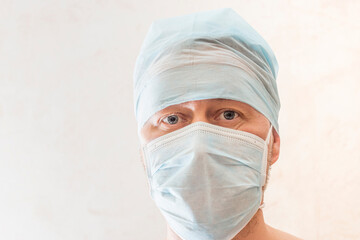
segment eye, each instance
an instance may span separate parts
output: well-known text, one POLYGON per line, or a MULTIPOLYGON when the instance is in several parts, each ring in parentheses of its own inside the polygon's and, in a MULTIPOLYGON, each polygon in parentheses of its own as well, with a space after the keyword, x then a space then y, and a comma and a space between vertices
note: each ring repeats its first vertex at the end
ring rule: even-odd
POLYGON ((236 116, 237 118, 238 113, 237 113, 233 111, 227 110, 229 111, 224 111, 223 113, 223 117, 227 120, 231 120, 235 118, 236 116))
POLYGON ((166 117, 163 119, 164 122, 172 125, 178 123, 179 119, 180 118, 176 115, 170 115, 166 117))

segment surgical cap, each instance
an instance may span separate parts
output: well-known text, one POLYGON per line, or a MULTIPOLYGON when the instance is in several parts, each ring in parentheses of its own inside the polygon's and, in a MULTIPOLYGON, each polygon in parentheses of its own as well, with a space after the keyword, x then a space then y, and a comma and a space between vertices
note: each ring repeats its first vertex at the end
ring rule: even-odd
POLYGON ((220 9, 203 11, 154 21, 150 26, 135 63, 134 78, 134 101, 135 113, 139 130, 153 114, 169 106, 189 101, 220 98, 240 101, 248 104, 265 116, 279 134, 278 116, 280 108, 280 101, 277 89, 276 80, 278 69, 277 61, 273 52, 265 40, 241 17, 231 8, 220 9))

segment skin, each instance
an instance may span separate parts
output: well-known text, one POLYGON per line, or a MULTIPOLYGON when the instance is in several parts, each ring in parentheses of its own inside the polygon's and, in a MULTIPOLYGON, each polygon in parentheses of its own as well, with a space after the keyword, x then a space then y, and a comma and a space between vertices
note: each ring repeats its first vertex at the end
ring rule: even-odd
MULTIPOLYGON (((249 132, 258 136, 265 140, 270 126, 270 123, 266 117, 249 105, 245 103, 233 100, 221 99, 208 99, 204 100, 191 101, 170 106, 154 114, 145 124, 141 130, 141 145, 145 144, 156 138, 198 121, 205 122, 237 130, 249 132), (177 121, 176 123, 169 121, 169 116, 176 117, 177 121), (231 119, 224 117, 231 112, 231 119)), ((298 240, 298 238, 274 228, 265 223, 262 209, 259 209, 250 221, 232 240, 298 240)), ((268 148, 268 162, 266 183, 262 190, 262 204, 264 200, 264 192, 268 183, 269 170, 274 163, 278 160, 280 151, 280 137, 273 127, 268 148)), ((167 236, 166 240, 182 240, 167 226, 167 236)), ((141 158, 145 169, 146 167, 143 158, 143 153, 140 149, 141 158)))

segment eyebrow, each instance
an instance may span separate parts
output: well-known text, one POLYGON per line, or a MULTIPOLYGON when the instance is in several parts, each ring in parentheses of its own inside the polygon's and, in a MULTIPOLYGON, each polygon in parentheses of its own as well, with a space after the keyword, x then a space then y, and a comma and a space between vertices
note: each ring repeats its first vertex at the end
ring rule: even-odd
MULTIPOLYGON (((182 106, 178 106, 181 104, 174 104, 176 105, 172 105, 167 107, 163 109, 162 109, 156 113, 155 112, 154 116, 158 114, 162 114, 160 113, 166 109, 166 108, 170 109, 167 111, 176 111, 176 109, 181 109, 184 107, 182 106)), ((217 99, 209 99, 207 100, 211 100, 215 102, 219 102, 230 101, 229 103, 236 104, 236 103, 232 101, 236 101, 236 100, 220 98, 215 98, 217 99)), ((241 104, 238 106, 236 107, 243 108, 247 108, 241 104)), ((185 104, 186 106, 186 103, 185 104)))
POLYGON ((230 99, 219 98, 215 98, 217 99, 210 99, 208 100, 212 100, 216 102, 221 102, 228 101, 233 103, 234 102, 238 102, 245 103, 238 100, 230 99))
POLYGON ((231 99, 226 99, 220 98, 222 99, 211 99, 215 101, 220 101, 218 102, 223 101, 231 101, 231 99))

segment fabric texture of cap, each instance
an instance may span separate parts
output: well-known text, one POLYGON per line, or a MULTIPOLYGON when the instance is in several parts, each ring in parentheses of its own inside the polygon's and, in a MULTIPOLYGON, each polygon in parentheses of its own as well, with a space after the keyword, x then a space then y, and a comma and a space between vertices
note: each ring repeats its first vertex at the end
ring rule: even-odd
POLYGON ((275 55, 265 40, 241 17, 232 8, 223 8, 210 10, 169 18, 156 20, 151 24, 136 60, 134 72, 134 108, 139 130, 151 116, 160 110, 172 105, 195 100, 222 98, 240 101, 248 104, 261 113, 271 122, 275 129, 279 133, 278 117, 280 108, 280 102, 276 82, 278 70, 278 65, 275 55))

